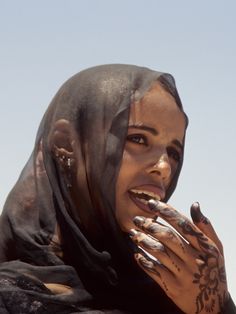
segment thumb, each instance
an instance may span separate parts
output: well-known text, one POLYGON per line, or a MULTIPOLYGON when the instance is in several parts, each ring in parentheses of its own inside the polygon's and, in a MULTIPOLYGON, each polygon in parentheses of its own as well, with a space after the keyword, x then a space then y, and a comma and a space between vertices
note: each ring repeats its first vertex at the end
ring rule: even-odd
POLYGON ((191 216, 194 223, 203 233, 215 243, 222 255, 223 255, 223 248, 222 244, 217 235, 211 223, 208 218, 203 215, 200 208, 200 204, 198 202, 194 202, 191 207, 190 210, 191 216))

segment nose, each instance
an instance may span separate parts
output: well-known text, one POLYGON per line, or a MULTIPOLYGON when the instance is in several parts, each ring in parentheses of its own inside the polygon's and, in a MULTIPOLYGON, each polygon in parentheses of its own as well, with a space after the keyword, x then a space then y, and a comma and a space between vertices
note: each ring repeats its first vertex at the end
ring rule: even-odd
POLYGON ((171 167, 169 159, 167 154, 164 154, 160 156, 156 162, 152 165, 150 169, 150 173, 155 173, 161 177, 163 181, 168 181, 169 178, 170 180, 171 174, 171 167))

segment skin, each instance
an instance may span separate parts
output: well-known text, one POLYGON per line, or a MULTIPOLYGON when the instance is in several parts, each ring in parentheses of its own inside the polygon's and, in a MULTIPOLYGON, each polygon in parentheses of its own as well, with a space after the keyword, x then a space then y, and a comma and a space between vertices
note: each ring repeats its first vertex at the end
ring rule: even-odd
MULTIPOLYGON (((129 128, 116 188, 116 218, 122 230, 128 232, 136 245, 150 254, 154 258, 150 259, 143 251, 135 255, 137 263, 166 293, 183 312, 191 314, 220 313, 223 306, 229 297, 226 280, 223 251, 222 245, 209 220, 202 214, 198 203, 194 203, 191 208, 192 221, 168 204, 160 201, 152 206, 153 210, 149 209, 148 205, 142 206, 131 197, 129 191, 133 189, 143 190, 153 190, 164 200, 166 192, 175 174, 182 153, 181 146, 184 137, 186 121, 183 114, 177 106, 173 97, 157 83, 144 96, 142 100, 131 105, 129 128), (172 228, 153 218, 158 216, 174 228, 172 228)), ((70 158, 70 169, 80 169, 76 163, 76 157, 80 153, 76 141, 76 134, 68 121, 62 119, 57 122, 51 139, 52 149, 62 171, 68 171, 68 158, 70 158)), ((67 291, 66 287, 49 286, 55 293, 59 293, 63 290, 67 291)), ((72 192, 76 202, 76 191, 69 187, 71 194, 72 192)), ((77 172, 73 170, 70 175, 77 172)))
POLYGON ((223 251, 222 245, 209 220, 201 213, 199 203, 194 203, 191 208, 192 221, 168 204, 160 201, 154 202, 151 211, 148 206, 144 208, 130 196, 130 190, 154 189, 163 199, 177 168, 182 152, 179 144, 182 144, 185 131, 185 122, 184 115, 177 106, 173 97, 157 83, 145 95, 141 101, 132 104, 127 138, 124 150, 122 163, 116 186, 116 218, 122 230, 129 233, 133 241, 141 250, 139 254, 135 254, 135 258, 138 264, 165 292, 182 311, 189 314, 220 313, 222 308, 229 297, 226 280, 223 251), (170 225, 161 224, 155 219, 157 215, 170 225), (136 127, 150 127, 156 130, 156 135, 146 129, 136 127), (144 252, 149 252, 149 258, 144 252))
POLYGON ((186 123, 184 115, 177 106, 173 97, 157 82, 148 93, 146 93, 141 101, 132 104, 131 108, 127 138, 124 150, 122 162, 117 182, 116 191, 116 218, 122 230, 127 232, 134 227, 133 218, 138 215, 143 215, 143 210, 136 205, 131 198, 128 191, 135 188, 147 190, 146 185, 154 186, 161 197, 163 199, 177 168, 179 160, 182 155, 182 149, 174 143, 178 142, 182 145, 184 136, 186 123), (154 134, 150 131, 145 129, 139 129, 133 126, 149 127, 155 130, 157 134, 154 134))

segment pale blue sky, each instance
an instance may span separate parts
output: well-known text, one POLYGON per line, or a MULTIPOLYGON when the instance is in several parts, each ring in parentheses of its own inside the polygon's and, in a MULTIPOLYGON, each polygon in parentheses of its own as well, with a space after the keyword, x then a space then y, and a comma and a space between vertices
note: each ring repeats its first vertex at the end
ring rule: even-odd
POLYGON ((0 107, 1 125, 0 140, 1 144, 0 165, 0 208, 22 169, 33 148, 36 131, 41 118, 51 99, 61 84, 72 75, 80 70, 94 65, 108 63, 127 63, 145 66, 158 70, 172 73, 175 77, 182 101, 190 120, 187 136, 185 162, 178 187, 170 203, 178 209, 189 215, 189 207, 193 201, 199 201, 205 214, 211 219, 225 247, 228 282, 232 296, 236 301, 236 254, 235 235, 236 209, 234 196, 236 172, 236 144, 235 140, 236 132, 235 118, 236 114, 236 39, 236 1, 200 0, 196 1, 122 0, 117 1, 107 0, 63 0, 18 1, 0 0, 0 107))

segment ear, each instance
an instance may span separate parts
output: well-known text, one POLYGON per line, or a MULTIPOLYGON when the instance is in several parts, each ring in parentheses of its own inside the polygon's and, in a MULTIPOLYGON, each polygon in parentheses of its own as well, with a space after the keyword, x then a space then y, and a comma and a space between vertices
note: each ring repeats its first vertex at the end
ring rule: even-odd
POLYGON ((57 120, 52 131, 49 138, 49 146, 54 156, 58 158, 58 157, 64 159, 73 158, 74 154, 74 149, 76 140, 76 136, 75 131, 72 124, 67 120, 63 119, 57 120))

